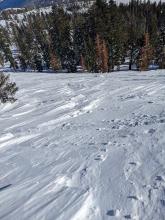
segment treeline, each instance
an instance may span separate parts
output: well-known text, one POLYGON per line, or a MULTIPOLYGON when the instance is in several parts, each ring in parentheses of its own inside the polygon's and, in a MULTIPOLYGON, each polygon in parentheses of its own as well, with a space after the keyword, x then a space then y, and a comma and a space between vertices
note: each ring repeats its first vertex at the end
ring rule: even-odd
POLYGON ((91 72, 110 72, 120 68, 120 65, 127 62, 130 70, 134 67, 139 70, 147 70, 150 65, 156 65, 160 68, 165 68, 165 3, 157 3, 145 2, 134 0, 127 4, 117 4, 112 0, 108 4, 102 0, 98 0, 87 10, 80 9, 78 5, 72 5, 69 10, 53 6, 52 12, 48 13, 24 14, 24 18, 19 22, 11 22, 7 31, 1 28, 0 35, 1 55, 0 53, 1 64, 8 59, 15 70, 18 68, 24 71, 30 69, 39 71, 52 69, 55 71, 65 69, 69 72, 77 72, 77 66, 81 66, 82 69, 91 72), (19 53, 13 57, 10 49, 13 42, 19 53), (11 37, 4 37, 7 35, 11 37))

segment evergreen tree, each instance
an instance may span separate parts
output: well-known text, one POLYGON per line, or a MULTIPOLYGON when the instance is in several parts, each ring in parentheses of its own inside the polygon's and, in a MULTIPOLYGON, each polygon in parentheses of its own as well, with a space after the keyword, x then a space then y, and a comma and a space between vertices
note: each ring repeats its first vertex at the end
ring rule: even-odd
POLYGON ((165 27, 162 27, 160 30, 158 40, 158 45, 157 43, 155 58, 161 69, 165 69, 165 27))
POLYGON ((17 100, 14 97, 14 96, 18 89, 18 87, 16 87, 16 84, 9 81, 9 75, 6 75, 2 73, 0 73, 0 102, 2 103, 9 102, 13 102, 17 100))
POLYGON ((54 71, 55 71, 59 70, 61 66, 59 60, 55 54, 54 55, 52 51, 51 56, 50 65, 54 71))
POLYGON ((42 62, 42 58, 40 54, 36 54, 34 57, 35 68, 36 68, 38 72, 42 72, 43 70, 42 62))
POLYGON ((144 45, 141 50, 141 54, 139 62, 139 65, 140 71, 144 71, 148 70, 148 67, 152 58, 153 52, 152 48, 150 44, 149 38, 149 34, 147 33, 145 33, 144 38, 144 45))
POLYGON ((10 50, 10 45, 7 39, 9 39, 8 35, 7 34, 3 28, 0 28, 0 61, 2 65, 4 62, 8 62, 8 61, 10 62, 10 66, 15 70, 16 68, 14 59, 12 55, 11 48, 10 50))

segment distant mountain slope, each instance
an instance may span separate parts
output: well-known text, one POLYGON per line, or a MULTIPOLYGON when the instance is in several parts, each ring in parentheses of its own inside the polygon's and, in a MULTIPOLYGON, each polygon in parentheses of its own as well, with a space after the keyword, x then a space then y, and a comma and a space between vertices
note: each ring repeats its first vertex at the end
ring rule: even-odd
POLYGON ((54 0, 0 0, 0 9, 15 8, 23 7, 28 6, 35 6, 33 5, 42 6, 47 6, 54 3, 55 2, 60 2, 57 0, 58 1, 54 0))
POLYGON ((0 2, 0 9, 13 8, 20 7, 24 7, 22 6, 28 5, 26 4, 30 1, 26 0, 15 0, 17 1, 9 0, 4 0, 0 2))
POLYGON ((9 8, 19 8, 29 6, 35 6, 44 7, 49 6, 55 3, 60 4, 64 4, 62 3, 68 4, 70 2, 74 2, 74 0, 0 0, 0 8, 1 10, 9 8))
MULTIPOLYGON (((0 9, 12 8, 16 8, 28 6, 36 6, 34 5, 41 6, 48 6, 53 4, 54 3, 66 3, 75 1, 73 0, 0 0, 0 9)), ((116 0, 116 2, 120 2, 127 3, 130 1, 128 0, 116 0)), ((153 1, 157 2, 160 0, 150 0, 153 1)))

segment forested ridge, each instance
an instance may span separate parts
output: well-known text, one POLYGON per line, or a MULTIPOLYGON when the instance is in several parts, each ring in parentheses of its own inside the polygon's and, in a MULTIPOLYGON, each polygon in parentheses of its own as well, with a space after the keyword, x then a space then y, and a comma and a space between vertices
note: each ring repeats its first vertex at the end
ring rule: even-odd
POLYGON ((120 68, 121 64, 127 63, 130 70, 135 66, 137 70, 147 70, 149 65, 156 65, 160 68, 165 68, 165 3, 152 3, 149 1, 132 1, 128 4, 117 4, 112 0, 107 3, 102 0, 98 0, 84 11, 81 5, 74 3, 69 8, 53 6, 50 13, 37 12, 33 14, 24 13, 23 19, 19 21, 19 14, 14 14, 16 22, 10 21, 12 12, 2 14, 9 21, 7 27, 0 29, 0 57, 1 65, 8 60, 14 70, 20 69, 24 71, 28 69, 40 71, 45 70, 50 70, 57 71, 65 68, 69 72, 77 72, 77 66, 81 66, 82 70, 92 72, 110 72, 120 68), (10 48, 13 44, 19 53, 14 57, 10 48))

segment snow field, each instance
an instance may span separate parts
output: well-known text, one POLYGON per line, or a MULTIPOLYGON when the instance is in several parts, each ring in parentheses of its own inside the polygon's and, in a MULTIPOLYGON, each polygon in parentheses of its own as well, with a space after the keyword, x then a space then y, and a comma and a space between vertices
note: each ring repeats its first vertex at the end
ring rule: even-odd
POLYGON ((164 147, 165 141, 164 135, 165 125, 165 71, 151 71, 149 72, 116 72, 109 74, 55 74, 33 73, 12 73, 12 77, 20 88, 17 94, 18 101, 13 104, 0 105, 0 211, 0 219, 25 220, 33 219, 38 220, 88 220, 128 219, 141 220, 165 220, 165 213, 164 209, 165 203, 165 151, 164 147))

